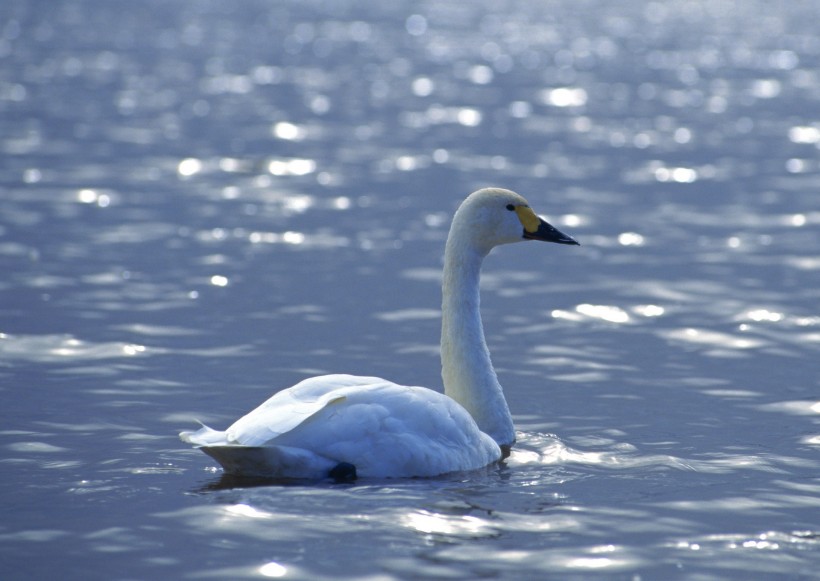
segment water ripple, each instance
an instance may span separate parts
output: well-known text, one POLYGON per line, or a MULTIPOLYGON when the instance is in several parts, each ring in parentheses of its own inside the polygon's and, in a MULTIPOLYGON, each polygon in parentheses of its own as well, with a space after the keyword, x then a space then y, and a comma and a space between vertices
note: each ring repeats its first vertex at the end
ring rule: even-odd
POLYGON ((101 342, 97 343, 81 340, 67 334, 49 335, 14 335, 0 334, 0 355, 10 360, 22 360, 41 363, 59 363, 69 361, 87 361, 124 358, 130 358, 155 354, 162 351, 137 344, 120 342, 101 342))

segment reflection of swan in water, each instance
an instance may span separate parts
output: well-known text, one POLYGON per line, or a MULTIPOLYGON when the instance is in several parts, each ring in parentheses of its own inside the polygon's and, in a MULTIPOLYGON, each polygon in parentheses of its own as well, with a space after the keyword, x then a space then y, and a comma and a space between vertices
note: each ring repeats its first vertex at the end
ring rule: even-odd
POLYGON ((512 419, 485 342, 479 310, 479 278, 481 263, 494 246, 526 240, 539 240, 569 245, 578 243, 538 217, 522 196, 508 190, 489 188, 472 193, 456 211, 447 241, 444 261, 441 347, 442 373, 446 396, 426 388, 401 386, 379 378, 344 375, 329 375, 311 378, 277 394, 221 432, 204 426, 196 432, 181 432, 182 440, 195 445, 218 461, 228 474, 277 478, 333 478, 345 480, 359 476, 382 477, 434 476, 450 472, 476 469, 501 459, 515 440, 512 419))

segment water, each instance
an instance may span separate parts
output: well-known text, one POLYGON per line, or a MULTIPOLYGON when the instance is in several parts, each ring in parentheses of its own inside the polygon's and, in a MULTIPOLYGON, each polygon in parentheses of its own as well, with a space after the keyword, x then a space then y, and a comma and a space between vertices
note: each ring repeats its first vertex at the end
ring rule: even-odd
POLYGON ((592 579, 812 578, 820 566, 819 353, 820 46, 817 2, 625 2, 435 2, 403 7, 374 2, 73 2, 47 3, 10 0, 0 8, 0 392, 2 399, 0 560, 3 579, 291 578, 296 579, 592 579), (486 264, 482 308, 494 359, 519 430, 519 443, 506 465, 432 480, 360 482, 342 486, 237 486, 175 436, 199 419, 221 427, 280 388, 322 371, 375 374, 403 383, 438 386, 438 275, 449 216, 465 193, 489 184, 513 188, 583 245, 579 249, 528 243, 498 250, 486 264))

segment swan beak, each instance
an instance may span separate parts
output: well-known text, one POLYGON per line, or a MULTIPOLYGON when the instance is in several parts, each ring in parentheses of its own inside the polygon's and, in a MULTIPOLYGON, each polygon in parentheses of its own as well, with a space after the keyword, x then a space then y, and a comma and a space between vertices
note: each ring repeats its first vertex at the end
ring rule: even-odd
POLYGON ((544 220, 536 215, 529 207, 523 206, 518 206, 516 211, 523 226, 523 238, 569 245, 580 245, 577 241, 570 236, 566 235, 544 220))
POLYGON ((538 228, 533 232, 524 229, 523 237, 526 239, 537 240, 569 245, 581 245, 575 239, 563 233, 547 222, 543 220, 539 220, 538 228))

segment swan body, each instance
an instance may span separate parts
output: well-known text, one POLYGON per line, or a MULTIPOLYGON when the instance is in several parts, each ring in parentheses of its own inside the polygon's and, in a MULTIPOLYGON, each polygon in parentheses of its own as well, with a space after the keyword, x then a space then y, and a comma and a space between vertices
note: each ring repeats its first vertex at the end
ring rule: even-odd
POLYGON ((531 239, 567 244, 579 244, 537 216, 522 196, 499 188, 486 188, 470 194, 455 213, 446 245, 443 282, 441 356, 444 394, 422 387, 402 386, 380 378, 336 374, 310 378, 277 393, 222 432, 204 426, 198 431, 180 433, 181 440, 197 446, 220 463, 227 474, 289 479, 321 479, 336 475, 342 466, 346 477, 427 477, 453 472, 478 469, 500 460, 515 440, 512 418, 491 362, 482 327, 479 308, 479 278, 482 261, 494 246, 531 239))

